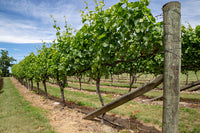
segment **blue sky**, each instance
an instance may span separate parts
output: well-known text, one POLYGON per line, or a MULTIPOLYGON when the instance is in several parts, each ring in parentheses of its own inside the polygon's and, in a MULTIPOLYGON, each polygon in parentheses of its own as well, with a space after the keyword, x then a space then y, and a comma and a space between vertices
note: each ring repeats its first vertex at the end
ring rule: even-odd
MULTIPOLYGON (((21 60, 31 52, 36 52, 36 48, 40 47, 42 43, 42 40, 46 42, 51 42, 56 38, 55 31, 52 26, 53 22, 50 16, 52 14, 62 28, 64 24, 64 15, 70 25, 76 29, 80 29, 81 25, 81 19, 79 9, 84 10, 85 6, 84 0, 0 0, 0 49, 8 50, 10 56, 13 56, 18 62, 21 60)), ((177 0, 181 2, 182 8, 182 23, 188 22, 194 27, 200 24, 200 0, 177 0)), ((150 0, 149 8, 151 9, 154 16, 158 15, 162 13, 162 6, 168 2, 173 0, 150 0)), ((104 0, 106 7, 107 8, 120 1, 118 0, 104 0)), ((92 9, 95 7, 93 0, 86 0, 89 4, 89 8, 92 9)), ((128 0, 131 1, 137 1, 135 0, 128 0)))

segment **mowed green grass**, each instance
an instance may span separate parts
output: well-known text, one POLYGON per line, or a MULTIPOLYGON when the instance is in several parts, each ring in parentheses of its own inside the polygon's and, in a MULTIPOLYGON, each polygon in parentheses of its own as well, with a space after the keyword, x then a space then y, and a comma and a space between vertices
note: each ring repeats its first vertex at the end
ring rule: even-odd
MULTIPOLYGON (((129 88, 129 75, 127 74, 123 74, 119 76, 120 78, 119 82, 118 83, 118 78, 115 74, 114 78, 114 82, 113 82, 111 86, 111 82, 110 84, 111 81, 109 77, 108 79, 102 78, 100 83, 101 85, 117 87, 122 87, 129 88)), ((144 84, 146 83, 154 78, 154 76, 155 75, 151 74, 146 75, 144 74, 138 78, 136 83, 133 84, 133 87, 138 87, 142 85, 140 84, 144 84)), ((197 76, 196 78, 195 72, 189 71, 188 74, 189 75, 188 78, 188 83, 190 83, 196 81, 197 81, 197 76)), ((185 74, 181 74, 181 87, 185 85, 186 83, 186 76, 185 74)), ((74 77, 68 77, 68 81, 75 82, 79 82, 77 78, 76 80, 74 77)), ((198 71, 197 74, 199 81, 200 79, 200 71, 198 71)), ((86 81, 88 81, 88 78, 86 78, 85 83, 90 83, 86 81)), ((159 86, 159 88, 162 88, 162 86, 159 86)), ((94 80, 92 83, 95 84, 94 80)), ((84 82, 83 78, 82 81, 83 82, 84 82)))
POLYGON ((4 78, 4 84, 3 88, 0 93, 0 133, 54 133, 54 131, 51 126, 50 127, 49 121, 45 116, 45 112, 38 109, 30 105, 31 104, 22 97, 22 96, 14 86, 11 81, 10 78, 4 78))
MULTIPOLYGON (((128 88, 127 90, 123 89, 116 88, 102 87, 101 85, 100 90, 101 88, 101 92, 104 92, 116 94, 124 94, 128 93, 128 88)), ((180 98, 182 99, 195 100, 200 101, 200 93, 187 93, 181 92, 180 94, 180 98)), ((163 95, 163 92, 161 91, 157 91, 151 90, 153 91, 150 91, 144 94, 145 96, 152 97, 152 98, 157 97, 163 95)), ((95 92, 96 90, 96 86, 92 86, 88 84, 82 84, 82 89, 84 90, 91 91, 95 92)), ((71 87, 74 87, 78 89, 79 89, 79 84, 71 83, 69 83, 70 88, 71 87)))
MULTIPOLYGON (((112 86, 116 88, 108 88, 110 87, 101 86, 101 91, 104 92, 120 94, 124 94, 128 93, 128 89, 129 85, 128 84, 114 83, 112 86), (117 88, 118 87, 126 87, 126 88, 122 89, 117 88), (125 89, 127 88, 127 90, 125 89)), ((180 94, 180 98, 182 99, 195 100, 200 101, 200 93, 189 93, 181 92, 180 94)), ((145 83, 145 80, 147 81, 153 79, 153 75, 147 74, 149 75, 142 75, 134 85, 136 87, 138 87, 145 83), (143 82, 140 82, 140 80, 144 80, 143 82)), ((149 92, 144 94, 146 96, 154 98, 159 96, 163 95, 163 92, 161 91, 155 91, 153 90, 149 92)), ((96 87, 89 84, 82 84, 82 89, 85 90, 92 91, 96 91, 96 87)), ((189 74, 189 82, 193 82, 197 80, 195 73, 190 71, 189 74)), ((73 80, 75 83, 70 82, 69 85, 69 86, 77 88, 79 88, 78 80, 74 80, 73 78, 73 80)), ((186 75, 185 74, 181 74, 181 86, 184 86, 185 84, 186 75)), ((103 82, 102 80, 101 85, 111 86, 112 85, 110 83, 104 82, 105 80, 110 81, 110 79, 102 79, 104 80, 103 82)), ((127 80, 123 80, 122 77, 126 78, 127 79, 129 78, 127 74, 123 74, 121 75, 120 76, 120 81, 129 81, 127 80)), ((200 80, 200 70, 197 74, 200 80)), ((163 87, 160 84, 159 88, 163 87)), ((70 80, 68 81, 72 81, 72 80, 70 80)), ((68 79, 70 79, 69 77, 68 79)), ((116 77, 115 79, 117 79, 116 77)), ((132 90, 134 90, 133 88, 132 90)))
MULTIPOLYGON (((115 93, 120 94, 124 94, 128 93, 128 89, 120 89, 116 88, 115 90, 115 88, 103 87, 101 85, 100 89, 101 87, 101 92, 115 93)), ((88 84, 83 84, 81 85, 83 90, 91 91, 96 92, 96 86, 92 86, 88 84)), ((79 87, 80 89, 79 84, 69 83, 69 87, 73 87, 79 89, 79 87)))

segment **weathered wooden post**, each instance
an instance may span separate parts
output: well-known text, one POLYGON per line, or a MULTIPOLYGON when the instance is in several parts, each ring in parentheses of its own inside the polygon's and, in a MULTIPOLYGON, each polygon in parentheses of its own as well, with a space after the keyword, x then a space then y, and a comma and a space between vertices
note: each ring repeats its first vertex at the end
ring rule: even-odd
POLYGON ((181 5, 178 1, 174 1, 168 3, 163 6, 164 36, 165 59, 164 64, 164 89, 163 110, 163 128, 162 126, 163 133, 177 133, 178 131, 178 122, 179 102, 180 82, 181 62, 181 5))

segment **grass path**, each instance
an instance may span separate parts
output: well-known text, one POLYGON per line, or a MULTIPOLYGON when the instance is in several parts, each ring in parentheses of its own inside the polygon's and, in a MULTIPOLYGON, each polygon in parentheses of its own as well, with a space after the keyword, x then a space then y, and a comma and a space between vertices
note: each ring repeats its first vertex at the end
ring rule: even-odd
POLYGON ((54 131, 49 124, 49 119, 48 121, 45 117, 44 112, 30 105, 30 103, 25 100, 24 99, 18 91, 11 82, 10 78, 4 78, 4 84, 3 88, 0 93, 0 133, 49 133, 54 133, 54 131))

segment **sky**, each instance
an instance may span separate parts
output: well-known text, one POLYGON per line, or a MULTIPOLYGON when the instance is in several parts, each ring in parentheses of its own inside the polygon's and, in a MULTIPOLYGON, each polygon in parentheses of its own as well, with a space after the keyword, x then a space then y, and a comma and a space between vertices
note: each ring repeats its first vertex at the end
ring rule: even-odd
MULTIPOLYGON (((81 20, 81 14, 79 10, 84 10, 86 5, 83 0, 0 0, 0 49, 7 50, 10 56, 14 57, 17 61, 17 63, 22 60, 24 56, 28 56, 30 52, 36 52, 37 48, 41 47, 42 41, 46 42, 50 42, 56 39, 56 31, 53 27, 53 20, 50 16, 52 14, 57 21, 57 23, 60 27, 64 29, 64 25, 65 21, 64 16, 65 16, 68 24, 72 27, 76 29, 80 29, 82 25, 81 20)), ((188 21, 193 27, 200 25, 200 0, 178 0, 181 4, 182 22, 185 26, 188 21)), ((150 0, 150 5, 147 7, 151 9, 154 16, 162 14, 162 6, 173 0, 150 0)), ((121 0, 104 0, 105 5, 105 9, 110 7, 121 0)), ((89 9, 94 9, 95 5, 94 0, 84 0, 88 1, 89 9)), ((162 16, 157 20, 162 22, 162 16)), ((133 2, 137 0, 128 0, 133 2)))

